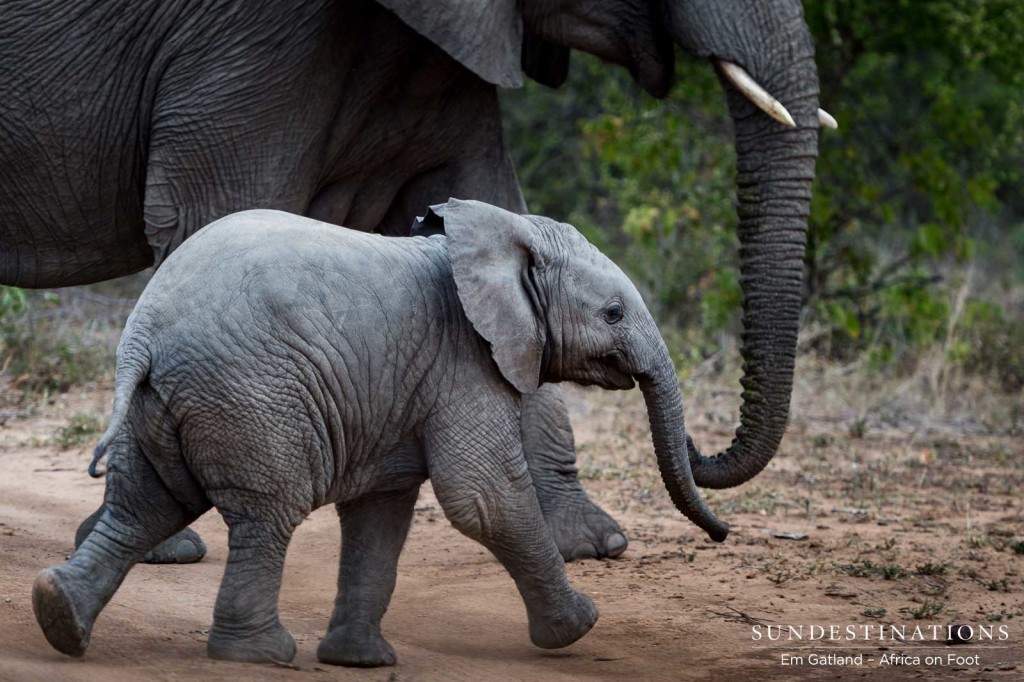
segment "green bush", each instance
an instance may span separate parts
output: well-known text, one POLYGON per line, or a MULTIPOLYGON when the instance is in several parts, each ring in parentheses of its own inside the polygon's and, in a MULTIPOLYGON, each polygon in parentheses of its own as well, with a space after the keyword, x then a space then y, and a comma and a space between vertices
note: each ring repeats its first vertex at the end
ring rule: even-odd
POLYGON ((55 440, 60 449, 67 449, 85 444, 91 444, 102 430, 101 420, 95 415, 84 413, 76 413, 69 418, 68 423, 57 432, 55 440))
POLYGON ((19 288, 0 285, 0 324, 6 324, 7 321, 20 314, 26 309, 27 305, 25 292, 19 288))

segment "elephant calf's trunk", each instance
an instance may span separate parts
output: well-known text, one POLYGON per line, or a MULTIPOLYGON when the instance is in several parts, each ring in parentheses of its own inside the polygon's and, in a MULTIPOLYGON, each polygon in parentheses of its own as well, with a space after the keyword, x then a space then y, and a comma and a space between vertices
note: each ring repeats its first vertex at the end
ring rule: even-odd
POLYGON ((712 540, 722 543, 728 535, 729 525, 715 517, 706 506, 700 496, 693 478, 687 449, 688 441, 683 418, 682 401, 675 373, 666 351, 663 366, 651 373, 638 376, 639 383, 647 408, 655 451, 660 472, 665 485, 676 508, 707 533, 712 540))

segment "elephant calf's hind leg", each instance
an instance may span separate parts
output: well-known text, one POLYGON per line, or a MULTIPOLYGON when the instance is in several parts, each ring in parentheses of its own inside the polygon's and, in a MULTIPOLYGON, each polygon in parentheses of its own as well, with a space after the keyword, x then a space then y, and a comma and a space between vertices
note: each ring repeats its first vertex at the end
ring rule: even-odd
POLYGON ((317 657, 322 663, 359 667, 394 665, 396 661, 394 650, 381 634, 380 622, 389 604, 396 580, 398 558, 408 532, 419 487, 407 491, 368 497, 338 507, 342 528, 342 549, 338 583, 338 593, 327 633, 318 646, 317 657))
MULTIPOLYGON (((149 550, 193 521, 196 515, 186 511, 169 493, 149 463, 138 452, 126 455, 112 454, 107 474, 106 501, 89 532, 65 564, 45 569, 39 574, 33 588, 33 608, 37 619, 49 643, 64 654, 82 656, 89 645, 91 630, 96 617, 118 588, 128 571, 149 550)), ((124 446, 125 442, 111 444, 112 451, 124 446)))
POLYGON ((229 527, 229 556, 214 610, 214 621, 208 638, 207 651, 210 658, 247 662, 290 662, 296 653, 295 640, 279 621, 278 600, 286 552, 294 526, 282 526, 281 520, 290 516, 286 513, 271 513, 266 500, 246 504, 247 509, 260 509, 268 513, 259 518, 235 513, 218 506, 229 527))

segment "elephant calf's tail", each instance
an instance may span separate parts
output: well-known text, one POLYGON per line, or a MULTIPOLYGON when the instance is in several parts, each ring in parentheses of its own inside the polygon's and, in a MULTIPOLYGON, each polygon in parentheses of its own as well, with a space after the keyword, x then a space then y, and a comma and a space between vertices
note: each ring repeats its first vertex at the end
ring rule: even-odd
POLYGON ((97 471, 97 465, 104 456, 110 443, 123 426, 135 391, 149 373, 150 365, 150 357, 147 349, 134 345, 119 349, 112 416, 109 425, 94 450, 93 457, 88 469, 89 476, 96 478, 104 476, 106 471, 97 471))

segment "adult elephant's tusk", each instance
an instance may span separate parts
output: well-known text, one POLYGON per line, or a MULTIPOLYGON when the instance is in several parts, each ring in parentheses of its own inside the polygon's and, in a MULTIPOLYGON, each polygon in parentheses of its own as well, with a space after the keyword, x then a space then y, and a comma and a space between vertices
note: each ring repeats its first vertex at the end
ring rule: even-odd
POLYGON ((819 108, 818 111, 818 117, 820 125, 833 129, 838 129, 838 123, 836 119, 824 110, 819 108))
POLYGON ((742 94, 771 117, 787 126, 795 127, 795 122, 784 106, 755 81, 745 69, 733 63, 723 60, 715 60, 722 72, 737 89, 742 94))

